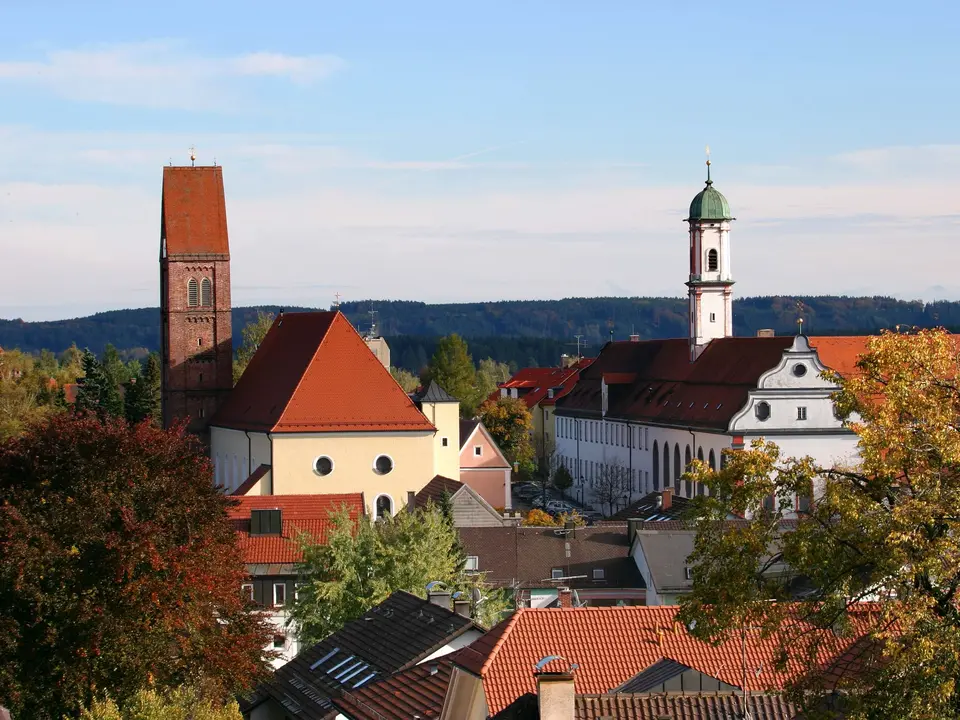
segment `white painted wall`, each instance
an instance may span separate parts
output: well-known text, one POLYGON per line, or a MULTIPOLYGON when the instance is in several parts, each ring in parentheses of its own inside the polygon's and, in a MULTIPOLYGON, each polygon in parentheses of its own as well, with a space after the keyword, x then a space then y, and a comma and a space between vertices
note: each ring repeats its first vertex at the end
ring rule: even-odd
POLYGON ((422 664, 432 660, 446 655, 469 645, 481 637, 483 633, 477 630, 469 630, 434 652, 419 662, 418 664, 422 664))
POLYGON ((632 542, 631 554, 646 585, 646 599, 645 604, 652 606, 663 604, 660 597, 647 564, 639 542, 632 542))
POLYGON ((266 433, 252 432, 248 433, 238 430, 216 427, 211 427, 211 441, 210 454, 215 466, 215 475, 218 484, 222 485, 227 493, 233 492, 260 464, 272 464, 270 437, 266 433))

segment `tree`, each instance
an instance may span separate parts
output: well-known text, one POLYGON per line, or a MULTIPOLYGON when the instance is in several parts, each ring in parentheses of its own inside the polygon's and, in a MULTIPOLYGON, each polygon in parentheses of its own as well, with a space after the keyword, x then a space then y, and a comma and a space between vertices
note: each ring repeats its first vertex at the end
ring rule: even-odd
POLYGON ((111 699, 95 699, 88 709, 84 709, 80 716, 80 720, 243 720, 237 702, 231 701, 225 704, 205 698, 201 692, 191 688, 178 688, 165 693, 160 693, 154 690, 141 690, 135 695, 121 708, 111 699))
POLYGON ((391 375, 406 393, 411 393, 416 391, 420 383, 419 377, 408 371, 402 368, 392 367, 390 369, 391 375))
POLYGON ((124 400, 125 406, 125 415, 129 423, 135 424, 148 419, 155 425, 159 425, 161 421, 160 382, 160 363, 156 354, 152 353, 148 356, 142 375, 131 379, 125 386, 124 400))
POLYGON ((89 350, 84 350, 82 361, 83 377, 78 379, 79 386, 74 407, 79 412, 92 412, 102 417, 111 416, 118 417, 123 415, 124 408, 123 399, 118 388, 104 370, 103 366, 89 350))
POLYGON ((535 468, 535 456, 531 437, 533 426, 532 417, 525 403, 520 398, 500 397, 493 401, 488 401, 480 407, 479 417, 510 463, 515 465, 525 472, 532 472, 535 468))
POLYGON ((263 649, 272 632, 261 614, 250 612, 239 590, 246 574, 225 510, 230 500, 213 487, 211 464, 187 435, 158 429, 145 423, 132 428, 122 419, 69 414, 56 415, 17 438, 0 443, 0 702, 13 710, 14 716, 44 719, 74 716, 104 690, 122 705, 152 681, 156 690, 200 683, 216 698, 247 689, 266 670, 263 649))
POLYGON ((476 372, 466 343, 458 334, 451 334, 441 339, 421 381, 425 387, 430 380, 435 381, 448 393, 459 400, 461 416, 465 418, 473 417, 481 400, 476 389, 476 372))
POLYGON ((477 392, 481 399, 487 398, 498 388, 499 384, 510 380, 512 373, 509 367, 506 363, 497 362, 491 358, 487 358, 480 361, 476 376, 477 392))
POLYGON ((710 497, 697 498, 698 529, 692 556, 693 592, 682 601, 681 617, 702 639, 717 640, 728 630, 750 626, 781 631, 781 658, 801 663, 810 671, 791 688, 795 698, 809 706, 829 691, 837 678, 819 656, 824 647, 801 635, 795 616, 848 644, 855 641, 851 672, 839 677, 846 716, 862 718, 960 718, 960 616, 957 593, 960 586, 960 434, 960 369, 954 337, 938 331, 888 332, 871 339, 855 373, 845 378, 829 372, 825 375, 840 388, 835 396, 836 410, 858 439, 859 461, 846 466, 819 467, 809 458, 783 458, 775 444, 758 441, 744 451, 727 451, 725 468, 715 472, 696 461, 690 475, 710 487, 710 497), (817 491, 792 532, 783 532, 779 521, 792 511, 795 497, 808 498, 815 487, 817 491), (749 518, 744 523, 726 524, 727 512, 749 518), (853 612, 867 599, 872 613, 853 612), (775 565, 785 566, 790 572, 770 573, 775 565), (804 593, 794 592, 801 581, 804 593))
POLYGON ((615 459, 600 467, 600 471, 593 482, 593 497, 600 505, 602 509, 605 505, 608 509, 608 515, 612 515, 621 505, 626 505, 632 492, 630 477, 628 471, 619 459, 615 459))
POLYGON ((256 319, 248 323, 242 330, 242 342, 236 353, 233 365, 233 379, 235 384, 239 380, 273 323, 274 319, 273 313, 258 311, 256 319))
POLYGON ((565 494, 573 485, 573 477, 565 465, 559 464, 553 474, 552 483, 555 488, 561 492, 561 496, 565 498, 565 494))

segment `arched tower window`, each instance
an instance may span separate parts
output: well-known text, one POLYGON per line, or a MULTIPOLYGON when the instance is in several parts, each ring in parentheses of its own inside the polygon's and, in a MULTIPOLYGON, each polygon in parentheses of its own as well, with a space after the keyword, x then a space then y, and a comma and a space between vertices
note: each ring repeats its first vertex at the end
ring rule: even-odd
POLYGON ((212 285, 209 278, 203 278, 200 284, 200 306, 212 306, 212 285))
POLYGON ((710 249, 707 253, 707 270, 714 272, 718 270, 718 253, 716 249, 710 249))
POLYGON ((715 453, 712 448, 709 452, 709 456, 708 463, 711 469, 715 471, 717 468, 716 466, 715 453))
POLYGON ((197 280, 194 278, 190 278, 187 283, 188 297, 188 307, 197 307, 199 304, 199 286, 197 280))
POLYGON ((652 488, 656 491, 658 491, 660 487, 660 479, 659 472, 660 474, 659 452, 657 440, 655 440, 653 445, 652 456, 652 466, 654 487, 652 488))

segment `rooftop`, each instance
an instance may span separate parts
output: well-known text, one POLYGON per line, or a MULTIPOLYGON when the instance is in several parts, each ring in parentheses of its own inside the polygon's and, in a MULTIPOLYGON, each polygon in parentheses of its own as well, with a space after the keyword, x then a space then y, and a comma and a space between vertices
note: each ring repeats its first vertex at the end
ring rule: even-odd
POLYGON ((304 312, 278 315, 241 378, 211 422, 213 426, 245 430, 288 433, 323 432, 434 431, 434 427, 390 375, 346 318, 340 312, 304 312))
POLYGON ((166 256, 189 255, 229 255, 229 248, 222 171, 220 166, 178 167, 168 166, 163 168, 161 226, 161 237, 165 240, 166 256))

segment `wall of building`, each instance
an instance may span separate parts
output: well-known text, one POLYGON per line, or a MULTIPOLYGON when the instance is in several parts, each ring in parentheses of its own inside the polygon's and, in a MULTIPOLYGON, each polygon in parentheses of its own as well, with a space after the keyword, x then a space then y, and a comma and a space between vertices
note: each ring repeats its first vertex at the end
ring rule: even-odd
POLYGON ((364 341, 368 347, 382 364, 389 370, 391 366, 391 358, 390 349, 385 339, 380 337, 374 338, 365 338, 364 341))
MULTIPOLYGON (((488 716, 488 709, 483 688, 482 680, 478 677, 458 668, 454 667, 440 716, 440 720, 485 720, 488 716)), ((273 720, 271 717, 265 720, 273 720)))
POLYGON ((460 473, 459 424, 459 403, 446 402, 448 403, 423 403, 420 410, 437 429, 433 442, 434 473, 455 480, 459 479, 460 473))
POLYGON ((504 525, 502 516, 494 516, 487 507, 465 490, 462 489, 455 494, 451 501, 453 519, 455 527, 495 527, 504 525))
POLYGON ((510 487, 512 470, 497 446, 487 435, 482 428, 478 427, 460 450, 459 456, 460 470, 459 480, 468 485, 494 507, 511 508, 511 498, 510 487))
MULTIPOLYGON (((215 470, 215 484, 223 486, 228 494, 234 490, 261 464, 272 465, 271 444, 267 433, 249 432, 217 427, 210 427, 210 454, 215 470)), ((269 494, 269 487, 264 487, 264 494, 269 494)))
POLYGON ((368 513, 375 515, 376 499, 382 494, 390 497, 394 513, 405 505, 408 492, 419 492, 434 476, 433 432, 424 431, 410 432, 273 434, 273 494, 300 494, 363 493, 368 513), (321 456, 330 457, 334 464, 334 471, 326 476, 320 476, 314 471, 315 460, 321 456), (393 459, 393 470, 385 475, 378 474, 374 467, 375 460, 381 453, 393 459))
POLYGON ((636 564, 646 586, 645 597, 645 604, 652 606, 664 604, 661 599, 643 553, 639 542, 634 541, 631 550, 631 556, 636 564))
MULTIPOLYGON (((677 474, 674 462, 674 448, 680 446, 680 475, 685 470, 687 447, 693 460, 701 451, 707 463, 713 450, 715 464, 719 466, 721 450, 732 446, 732 437, 724 433, 714 433, 631 423, 610 419, 592 420, 555 416, 554 423, 558 457, 573 474, 576 483, 569 493, 576 499, 591 502, 595 497, 594 484, 603 472, 610 472, 615 468, 621 468, 630 482, 623 505, 627 505, 646 494, 664 487, 665 477, 674 488, 677 474), (669 447, 670 462, 666 465, 663 460, 663 446, 669 447), (653 462, 655 445, 657 449, 657 463, 653 462)), ((681 482, 678 494, 689 498, 701 490, 681 482)))

